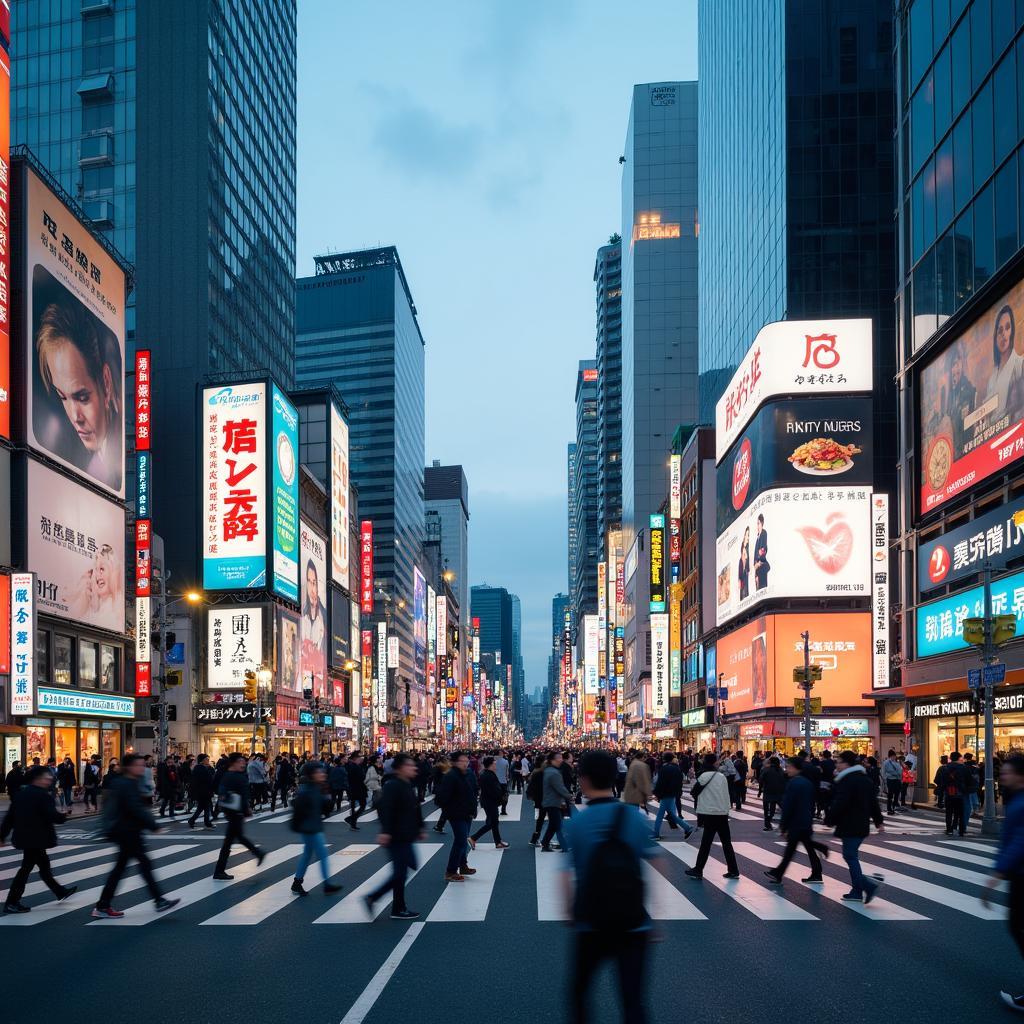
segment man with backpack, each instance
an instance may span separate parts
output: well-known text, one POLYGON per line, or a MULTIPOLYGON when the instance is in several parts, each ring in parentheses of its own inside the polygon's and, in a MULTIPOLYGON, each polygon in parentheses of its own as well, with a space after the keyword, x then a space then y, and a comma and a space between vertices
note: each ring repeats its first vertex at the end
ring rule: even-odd
POLYGON ((675 764, 675 755, 671 751, 663 754, 663 759, 654 788, 654 796, 659 802, 653 830, 653 840, 660 840, 660 832, 663 819, 667 816, 672 828, 682 827, 688 840, 695 830, 680 815, 677 819, 675 808, 677 800, 681 798, 683 786, 683 776, 679 766, 675 764))
POLYGON ((563 891, 576 938, 571 998, 572 1022, 581 1024, 588 1019, 587 999, 595 971, 605 959, 615 959, 618 968, 617 977, 627 1023, 642 1024, 647 1019, 643 1001, 643 981, 651 923, 644 904, 642 860, 657 857, 657 848, 652 841, 649 828, 634 807, 614 799, 617 770, 616 759, 606 751, 589 751, 579 761, 579 782, 588 807, 564 824, 568 855, 562 874, 563 891))
POLYGON ((964 812, 965 796, 968 784, 966 771, 961 761, 960 751, 953 751, 949 756, 949 763, 945 776, 945 799, 946 835, 952 835, 955 829, 962 838, 966 832, 966 821, 964 812))

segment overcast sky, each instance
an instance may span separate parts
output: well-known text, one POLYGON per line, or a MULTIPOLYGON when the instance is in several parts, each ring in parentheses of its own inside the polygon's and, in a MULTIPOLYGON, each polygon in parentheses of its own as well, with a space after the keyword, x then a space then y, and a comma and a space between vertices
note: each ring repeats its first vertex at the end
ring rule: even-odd
POLYGON ((620 166, 632 83, 696 78, 696 0, 625 5, 607 0, 389 0, 388 4, 349 0, 304 0, 299 5, 298 116, 298 274, 312 274, 314 254, 394 244, 399 250, 426 343, 426 462, 462 463, 470 483, 470 582, 505 586, 522 598, 527 691, 546 683, 552 595, 567 588, 565 446, 575 435, 574 385, 577 360, 594 357, 594 253, 620 225, 620 166))

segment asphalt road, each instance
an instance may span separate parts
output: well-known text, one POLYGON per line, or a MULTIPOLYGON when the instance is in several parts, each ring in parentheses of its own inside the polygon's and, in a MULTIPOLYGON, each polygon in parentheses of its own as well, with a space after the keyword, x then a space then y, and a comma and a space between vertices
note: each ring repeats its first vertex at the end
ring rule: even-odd
MULTIPOLYGON (((175 911, 157 918, 133 868, 114 903, 127 914, 121 922, 92 923, 88 913, 109 866, 108 844, 94 835, 95 817, 63 825, 54 863, 58 878, 81 886, 77 896, 58 906, 34 878, 26 901, 35 908, 29 915, 0 918, 0 957, 6 981, 0 992, 0 1019, 7 1024, 36 1024, 41 1020, 103 1020, 115 1013, 158 1024, 300 1020, 314 1024, 409 1020, 424 1024, 471 1020, 557 1021, 564 1018, 572 936, 560 918, 555 882, 563 855, 539 853, 528 845, 530 814, 515 797, 502 829, 512 848, 500 853, 483 843, 470 860, 480 873, 457 887, 442 881, 449 837, 430 832, 420 849, 421 869, 408 886, 408 903, 423 914, 415 925, 390 920, 385 903, 372 923, 362 909, 359 887, 387 868, 386 853, 375 846, 376 822, 366 822, 357 834, 335 819, 326 824, 335 880, 345 886, 335 897, 323 894, 318 868, 307 873, 307 898, 288 894, 297 850, 284 815, 264 815, 249 822, 248 833, 270 853, 260 870, 244 850, 232 856, 233 883, 209 881, 223 829, 191 832, 179 822, 149 842, 168 893, 184 901, 175 911)), ((883 899, 867 908, 838 901, 849 880, 837 849, 827 866, 825 890, 801 885, 807 862, 797 857, 782 888, 769 886, 761 873, 779 857, 778 833, 764 833, 753 800, 732 827, 744 880, 726 884, 717 853, 699 883, 683 876, 697 845, 664 827, 663 854, 648 881, 648 902, 661 940, 652 945, 646 987, 651 1021, 743 1022, 768 1013, 866 1021, 998 1018, 1000 987, 1024 988, 1024 968, 1007 934, 1002 907, 987 912, 977 899, 994 847, 978 838, 949 841, 936 817, 925 812, 890 819, 882 836, 870 838, 861 854, 867 868, 887 875, 883 899)), ((620 1020, 610 970, 594 986, 591 1020, 620 1020)), ((0 849, 0 889, 6 890, 18 856, 8 847, 0 849)))

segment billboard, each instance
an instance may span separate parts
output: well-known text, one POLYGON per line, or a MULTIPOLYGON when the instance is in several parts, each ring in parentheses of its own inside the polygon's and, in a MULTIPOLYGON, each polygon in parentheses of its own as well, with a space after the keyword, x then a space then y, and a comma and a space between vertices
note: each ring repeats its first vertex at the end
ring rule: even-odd
POLYGON ((373 551, 373 526, 372 521, 365 520, 361 521, 360 538, 360 604, 361 612, 365 615, 372 615, 374 608, 373 551))
POLYGON ((720 533, 743 512, 754 499, 766 490, 777 487, 802 487, 834 484, 871 486, 873 478, 872 403, 871 398, 838 396, 829 400, 807 399, 767 404, 754 416, 738 442, 720 463, 716 475, 717 498, 716 531, 720 533))
POLYGON ((256 605, 232 607, 218 607, 207 611, 207 672, 206 687, 212 689, 239 688, 244 686, 246 670, 256 671, 262 662, 263 640, 263 607, 256 605))
POLYGON ((1024 336, 1017 338, 1016 323, 1024 313, 1024 281, 1019 282, 974 321, 948 348, 925 364, 919 378, 920 440, 920 512, 924 515, 1024 457, 1024 336))
POLYGON ((301 578, 300 665, 303 688, 312 688, 314 696, 326 696, 327 634, 325 601, 327 582, 326 574, 327 556, 327 541, 304 520, 300 520, 299 535, 302 571, 301 578))
POLYGON ((1024 512, 1024 497, 1018 497, 995 510, 943 534, 936 539, 919 545, 917 554, 918 586, 921 593, 965 580, 975 580, 984 567, 986 560, 1004 561, 1024 556, 1024 527, 1014 524, 1014 515, 1024 512))
POLYGON ((664 612, 666 607, 666 601, 664 571, 664 553, 665 519, 664 515, 658 514, 652 514, 649 519, 650 537, 650 612, 664 612))
POLYGON ((279 604, 276 609, 276 674, 278 689, 295 694, 302 692, 300 662, 299 618, 294 613, 279 604))
MULTIPOLYGON (((963 619, 984 616, 984 587, 979 585, 952 596, 920 605, 916 610, 916 649, 918 658, 964 650, 971 646, 963 641, 963 619)), ((1019 635, 1024 633, 1024 572, 1018 572, 993 581, 991 585, 992 615, 1013 613, 1017 618, 1019 635)))
POLYGON ((668 715, 670 686, 669 651, 670 631, 669 616, 665 612, 650 615, 651 641, 651 676, 652 698, 651 715, 655 718, 664 718, 668 715))
POLYGON ((872 322, 868 319, 813 321, 783 321, 768 324, 761 329, 716 406, 716 462, 720 462, 761 404, 773 396, 791 396, 806 397, 864 391, 871 392, 873 385, 872 322))
MULTIPOLYGON (((0 171, 3 187, 0 191, 0 222, 5 228, 0 234, 0 437, 10 438, 10 387, 11 383, 10 340, 10 160, 10 64, 7 52, 0 52, 0 171)), ((5 17, 9 23, 9 10, 7 0, 3 0, 2 8, 5 17)))
POLYGON ((277 385, 272 384, 273 514, 273 590, 287 600, 297 601, 299 596, 298 571, 299 471, 298 448, 298 412, 277 385))
POLYGON ((755 499, 716 541, 717 621, 720 625, 766 599, 870 595, 871 544, 870 491, 859 488, 806 487, 768 490, 755 499))
POLYGON ((387 623, 381 620, 377 625, 377 650, 376 673, 374 700, 375 720, 379 723, 386 723, 388 716, 387 635, 387 623))
POLYGON ((334 669, 343 669, 346 663, 353 659, 351 639, 351 603, 348 598, 336 588, 332 588, 330 594, 330 619, 331 623, 330 664, 334 669))
POLYGON ((330 408, 330 449, 331 453, 330 470, 331 560, 331 579, 348 591, 350 587, 349 520, 349 428, 340 411, 332 402, 330 408))
POLYGON ((11 632, 11 648, 10 711, 12 715, 31 715, 35 713, 36 689, 35 641, 36 637, 36 573, 13 573, 10 578, 11 610, 10 618, 11 632))
POLYGON ((584 623, 584 693, 588 695, 596 695, 599 690, 598 659, 599 639, 598 617, 594 615, 586 615, 583 617, 584 623))
POLYGON ((135 691, 137 696, 151 696, 152 690, 151 662, 152 658, 151 639, 152 621, 151 596, 137 596, 135 600, 135 654, 136 668, 135 691))
POLYGON ((32 460, 27 461, 27 559, 37 576, 38 609, 49 614, 120 633, 125 632, 125 512, 120 506, 96 494, 72 480, 32 460))
POLYGON ((11 609, 11 576, 0 573, 0 675, 10 675, 11 609))
POLYGON ((234 590, 263 587, 266 581, 267 533, 266 489, 268 468, 266 446, 266 383, 255 382, 204 389, 202 393, 203 467, 202 529, 203 535, 203 585, 206 590, 234 590))
POLYGON ((417 686, 424 687, 426 678, 427 627, 427 610, 426 606, 427 596, 425 577, 418 567, 414 566, 413 575, 413 631, 414 675, 417 686))
POLYGON ((670 457, 670 519, 677 520, 681 518, 682 464, 682 458, 680 454, 673 453, 670 457))
POLYGON ((447 601, 447 596, 443 593, 437 596, 437 647, 436 651, 438 659, 447 657, 448 653, 447 636, 448 636, 447 601))
POLYGON ((889 684, 889 600, 890 592, 889 569, 889 503, 887 494, 873 494, 872 499, 872 612, 873 667, 872 686, 875 690, 886 688, 889 684))
POLYGON ((803 696, 803 690, 793 679, 793 668, 804 665, 802 631, 808 631, 810 640, 810 661, 822 667, 822 680, 814 685, 811 697, 821 697, 825 707, 837 707, 870 705, 862 695, 872 688, 872 621, 869 612, 843 613, 779 614, 762 615, 738 629, 719 637, 716 647, 716 666, 728 695, 725 699, 729 715, 774 707, 791 707, 795 697, 803 696))
POLYGON ((124 406, 125 380, 125 317, 126 277, 120 267, 71 211, 29 167, 25 167, 25 285, 27 293, 24 388, 28 445, 117 497, 125 496, 124 406))

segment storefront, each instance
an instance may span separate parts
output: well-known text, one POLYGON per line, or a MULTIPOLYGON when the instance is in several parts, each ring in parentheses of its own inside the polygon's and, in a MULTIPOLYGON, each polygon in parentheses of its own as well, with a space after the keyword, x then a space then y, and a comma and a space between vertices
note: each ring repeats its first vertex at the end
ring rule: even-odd
POLYGON ((51 755, 59 762, 70 755, 78 767, 80 780, 83 766, 95 754, 99 754, 105 767, 112 758, 120 758, 125 750, 124 722, 134 720, 135 700, 128 696, 52 687, 39 687, 37 693, 37 714, 25 720, 25 760, 29 765, 37 757, 43 764, 51 755))
MULTIPOLYGON (((267 752, 265 734, 274 713, 273 705, 260 705, 260 724, 256 723, 257 706, 251 702, 224 699, 200 704, 195 706, 195 720, 198 727, 200 752, 208 754, 214 762, 221 756, 237 750, 248 753, 252 750, 254 723, 256 726, 256 751, 267 752)), ((223 695, 232 698, 237 695, 223 695)))
POLYGON ((671 751, 676 751, 678 744, 679 730, 674 726, 652 730, 651 735, 651 745, 652 749, 658 752, 671 751))
POLYGON ((682 712, 680 717, 681 737, 681 748, 698 752, 702 750, 711 750, 713 733, 707 722, 709 714, 709 709, 703 707, 694 710, 682 712))
MULTIPOLYGON (((811 753, 820 756, 826 749, 835 752, 848 749, 860 754, 870 755, 878 748, 878 719, 863 717, 824 717, 811 719, 811 753)), ((783 757, 794 756, 806 747, 804 719, 793 716, 738 724, 741 749, 749 760, 755 751, 765 751, 783 757)))
MULTIPOLYGON (((985 756, 984 716, 974 714, 970 697, 965 695, 948 698, 925 698, 912 703, 914 742, 921 744, 923 762, 927 770, 926 781, 933 779, 942 755, 958 751, 962 753, 970 752, 980 759, 985 756)), ((1018 753, 1024 751, 1024 689, 1011 689, 996 692, 994 714, 995 750, 997 754, 1018 753)))

